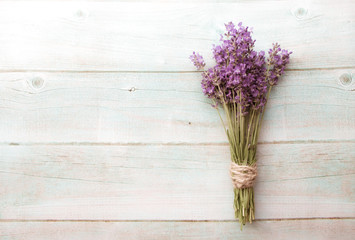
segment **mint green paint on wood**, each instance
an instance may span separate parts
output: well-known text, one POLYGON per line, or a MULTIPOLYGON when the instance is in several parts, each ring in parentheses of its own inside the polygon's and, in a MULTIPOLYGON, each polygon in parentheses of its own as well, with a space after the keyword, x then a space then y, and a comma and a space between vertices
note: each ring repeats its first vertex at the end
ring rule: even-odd
MULTIPOLYGON (((234 220, 232 201, 233 197, 232 185, 228 172, 230 159, 227 145, 150 145, 40 145, 0 146, 0 154, 4 160, 0 162, 0 182, 10 182, 0 189, 0 210, 2 219, 67 219, 172 220, 234 220)), ((311 144, 263 144, 259 146, 258 156, 259 172, 255 189, 256 195, 257 219, 333 217, 352 217, 355 212, 354 170, 355 143, 313 143, 311 144)))
MULTIPOLYGON (((0 73, 1 109, 0 142, 75 142, 138 143, 227 143, 226 139, 217 114, 200 89, 200 73, 32 73, 0 73)), ((291 71, 286 73, 278 86, 273 89, 265 116, 265 120, 260 138, 260 142, 287 141, 318 141, 355 140, 355 93, 349 90, 349 85, 343 85, 339 79, 343 74, 354 73, 354 69, 343 70, 291 71)))
MULTIPOLYGON (((355 54, 354 1, 341 0, 337 1, 217 1, 212 0, 194 3, 174 3, 109 1, 67 2, 0 2, 0 239, 110 239, 115 238, 134 239, 352 239, 355 234, 354 224, 355 94, 355 54), (258 151, 259 173, 256 191, 256 218, 260 220, 240 232, 237 223, 233 222, 232 187, 228 174, 229 154, 226 138, 215 111, 201 92, 199 75, 187 58, 195 49, 205 56, 211 56, 211 45, 217 42, 224 23, 231 20, 253 26, 258 49, 266 50, 276 40, 284 47, 294 51, 289 69, 272 94, 265 117, 258 151)), ((213 65, 209 58, 206 64, 213 65)))

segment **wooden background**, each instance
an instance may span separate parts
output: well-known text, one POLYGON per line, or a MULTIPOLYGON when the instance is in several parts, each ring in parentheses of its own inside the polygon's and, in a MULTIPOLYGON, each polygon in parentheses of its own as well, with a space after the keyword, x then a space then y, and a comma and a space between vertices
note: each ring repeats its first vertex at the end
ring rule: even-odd
POLYGON ((355 0, 273 1, 225 1, 211 0, 192 3, 188 1, 168 3, 154 2, 96 1, 68 2, 0 2, 0 240, 27 239, 86 239, 301 239, 354 239, 355 227, 355 0), (227 141, 217 115, 200 90, 200 73, 196 72, 188 58, 194 49, 206 57, 208 65, 212 65, 211 48, 218 40, 227 21, 240 22, 253 27, 257 48, 267 50, 275 40, 283 47, 294 52, 289 68, 279 85, 273 91, 266 113, 258 150, 259 174, 256 186, 256 221, 241 232, 233 214, 233 194, 228 172, 230 158, 227 141))

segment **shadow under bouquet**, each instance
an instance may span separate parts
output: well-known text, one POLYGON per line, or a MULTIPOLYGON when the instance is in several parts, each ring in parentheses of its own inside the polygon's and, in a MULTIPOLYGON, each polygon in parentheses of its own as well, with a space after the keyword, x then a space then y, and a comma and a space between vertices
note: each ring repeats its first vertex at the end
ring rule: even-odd
POLYGON ((248 220, 250 223, 255 219, 254 196, 253 187, 257 173, 256 158, 257 143, 264 112, 272 87, 277 84, 280 77, 284 72, 286 66, 289 62, 290 52, 280 48, 280 44, 274 43, 267 56, 264 51, 254 51, 255 40, 252 39, 250 30, 239 23, 237 27, 231 22, 225 25, 226 29, 226 33, 220 37, 221 44, 213 47, 213 55, 216 62, 215 66, 205 70, 205 62, 200 54, 193 52, 190 58, 198 70, 203 70, 201 83, 204 94, 213 101, 212 107, 216 108, 222 123, 229 142, 231 157, 230 175, 234 186, 234 204, 235 216, 239 221, 242 227, 248 220), (220 105, 225 113, 226 121, 224 121, 219 110, 220 105))

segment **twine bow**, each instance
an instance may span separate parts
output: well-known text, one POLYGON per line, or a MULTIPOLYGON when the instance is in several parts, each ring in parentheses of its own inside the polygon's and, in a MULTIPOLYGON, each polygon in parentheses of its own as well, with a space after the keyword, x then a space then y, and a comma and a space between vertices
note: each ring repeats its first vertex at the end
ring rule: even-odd
POLYGON ((241 165, 239 165, 231 161, 230 172, 231 177, 234 187, 240 189, 248 188, 253 186, 255 179, 257 175, 257 168, 255 163, 253 166, 241 165))

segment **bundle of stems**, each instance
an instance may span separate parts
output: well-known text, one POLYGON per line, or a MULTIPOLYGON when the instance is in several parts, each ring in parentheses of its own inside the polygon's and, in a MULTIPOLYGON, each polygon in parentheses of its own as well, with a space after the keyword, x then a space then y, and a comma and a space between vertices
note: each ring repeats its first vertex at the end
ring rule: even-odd
MULTIPOLYGON (((247 114, 243 115, 241 105, 235 101, 232 103, 227 103, 222 100, 222 105, 226 118, 226 125, 218 108, 218 103, 213 102, 218 113, 229 142, 231 157, 231 161, 239 165, 243 165, 256 166, 256 157, 257 143, 264 112, 262 109, 253 109, 247 114)), ((247 188, 234 188, 234 203, 235 217, 240 220, 241 228, 248 220, 251 224, 255 218, 254 197, 254 190, 252 186, 247 188)), ((266 102, 268 100, 272 86, 269 86, 266 98, 266 102)), ((265 104, 263 108, 267 107, 265 102, 265 104)))

